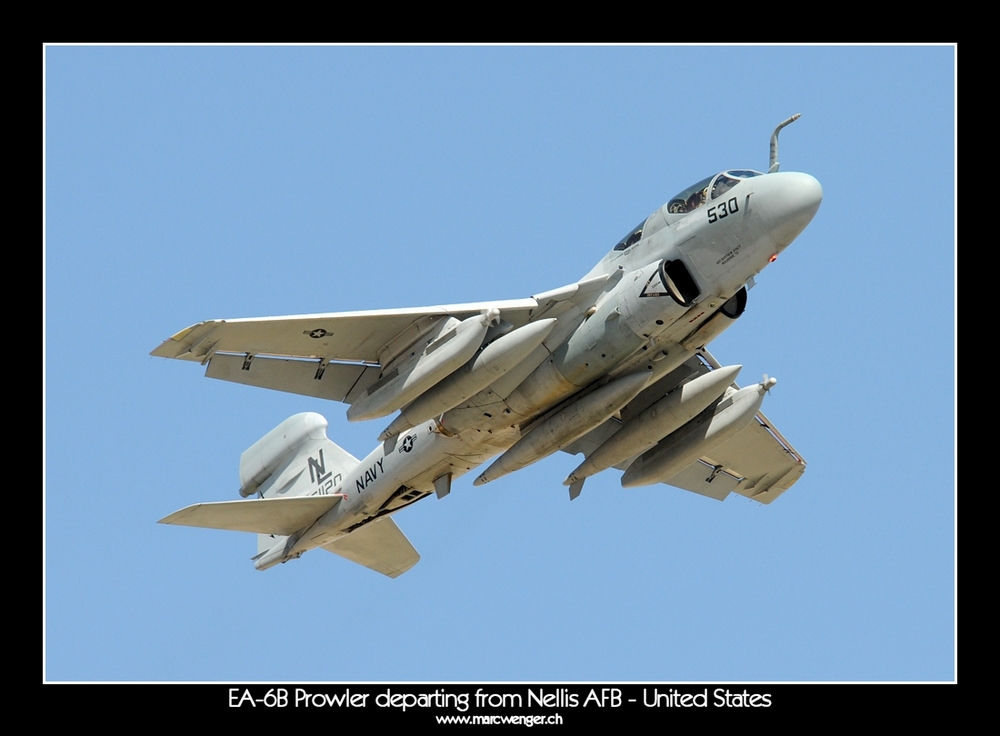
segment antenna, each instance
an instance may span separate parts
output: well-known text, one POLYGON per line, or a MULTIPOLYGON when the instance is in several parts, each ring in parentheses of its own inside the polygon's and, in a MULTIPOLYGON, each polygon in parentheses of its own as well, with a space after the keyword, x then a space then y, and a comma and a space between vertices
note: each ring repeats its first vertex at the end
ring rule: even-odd
POLYGON ((773 173, 779 171, 780 165, 778 161, 778 136, 781 129, 795 121, 802 115, 797 113, 780 123, 773 132, 770 141, 770 163, 768 173, 773 173))

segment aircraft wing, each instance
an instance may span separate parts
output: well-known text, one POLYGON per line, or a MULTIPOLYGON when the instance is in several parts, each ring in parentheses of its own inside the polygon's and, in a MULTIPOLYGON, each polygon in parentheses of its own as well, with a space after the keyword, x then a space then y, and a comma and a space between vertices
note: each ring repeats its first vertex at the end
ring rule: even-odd
POLYGON ((762 413, 758 412, 750 425, 669 480, 667 484, 724 501, 731 491, 767 505, 794 484, 805 471, 806 462, 778 432, 762 413))
POLYGON ((153 356, 208 363, 206 376, 239 383, 350 403, 379 378, 381 368, 406 349, 442 319, 449 317, 463 320, 491 309, 499 309, 500 319, 515 328, 548 315, 561 304, 588 298, 608 280, 608 275, 599 275, 524 299, 428 307, 224 320, 211 320, 192 325, 167 339, 151 352, 153 356))
MULTIPOLYGON (((806 469, 805 461, 762 412, 758 412, 749 425, 668 480, 665 484, 720 500, 735 492, 765 504, 769 503, 794 484, 806 469)), ((692 358, 645 390, 620 412, 625 420, 643 410, 682 382, 721 367, 717 360, 703 349, 700 356, 692 358)), ((564 449, 567 453, 589 455, 616 432, 621 421, 613 417, 564 449)), ((614 467, 625 471, 635 458, 630 458, 614 467)))
POLYGON ((500 309, 500 318, 516 327, 526 324, 544 302, 537 298, 407 309, 398 309, 227 320, 211 320, 192 325, 169 338, 151 352, 153 356, 208 363, 206 376, 229 381, 349 403, 379 377, 379 361, 395 346, 407 347, 431 324, 445 317, 464 319, 492 308, 500 309))
POLYGON ((533 298, 525 299, 428 307, 225 320, 210 320, 193 325, 173 335, 151 352, 153 356, 203 362, 217 352, 370 363, 376 363, 383 348, 422 318, 450 316, 463 319, 491 308, 500 308, 502 318, 518 327, 527 322, 531 313, 540 303, 533 298))
MULTIPOLYGON (((668 485, 722 500, 732 491, 765 504, 769 504, 797 481, 805 471, 806 462, 766 417, 759 411, 748 426, 669 480, 668 485)), ((703 349, 701 353, 712 370, 722 367, 710 352, 703 349)))
POLYGON ((419 561, 420 556, 392 518, 385 516, 362 526, 353 532, 321 548, 393 578, 397 577, 411 568, 419 561))

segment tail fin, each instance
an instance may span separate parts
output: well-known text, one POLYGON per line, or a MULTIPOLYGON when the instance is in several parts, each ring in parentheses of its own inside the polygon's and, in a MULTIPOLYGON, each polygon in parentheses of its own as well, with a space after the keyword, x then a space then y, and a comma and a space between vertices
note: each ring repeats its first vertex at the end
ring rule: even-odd
POLYGON ((240 458, 240 495, 245 498, 255 493, 268 498, 332 493, 345 474, 360 463, 355 457, 332 442, 326 436, 327 420, 317 413, 307 412, 295 415, 285 420, 246 450, 240 458))
MULTIPOLYGON (((240 458, 240 495, 245 498, 257 492, 263 498, 278 498, 305 495, 327 495, 337 491, 343 477, 360 462, 355 457, 328 439, 326 434, 327 420, 317 413, 308 412, 295 415, 285 420, 246 450, 240 458)), ((279 544, 287 538, 268 534, 258 534, 258 556, 279 544)))

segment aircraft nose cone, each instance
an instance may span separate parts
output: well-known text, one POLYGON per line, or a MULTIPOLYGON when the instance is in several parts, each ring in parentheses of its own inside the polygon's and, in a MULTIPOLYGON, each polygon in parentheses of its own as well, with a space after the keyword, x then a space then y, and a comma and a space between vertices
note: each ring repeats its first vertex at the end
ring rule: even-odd
POLYGON ((822 187, 816 178, 808 174, 793 172, 777 172, 762 178, 764 192, 760 192, 755 187, 755 194, 763 194, 761 205, 764 210, 766 227, 780 249, 787 247, 807 226, 819 208, 823 195, 822 187))

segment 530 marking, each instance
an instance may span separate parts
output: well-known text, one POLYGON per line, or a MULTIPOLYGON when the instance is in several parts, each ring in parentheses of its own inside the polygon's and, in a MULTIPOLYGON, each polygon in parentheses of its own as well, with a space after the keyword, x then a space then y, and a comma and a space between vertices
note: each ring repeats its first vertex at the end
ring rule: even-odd
POLYGON ((730 214, 734 214, 739 211, 737 199, 734 196, 727 201, 724 201, 717 205, 712 207, 707 210, 708 222, 713 223, 728 216, 730 214))

